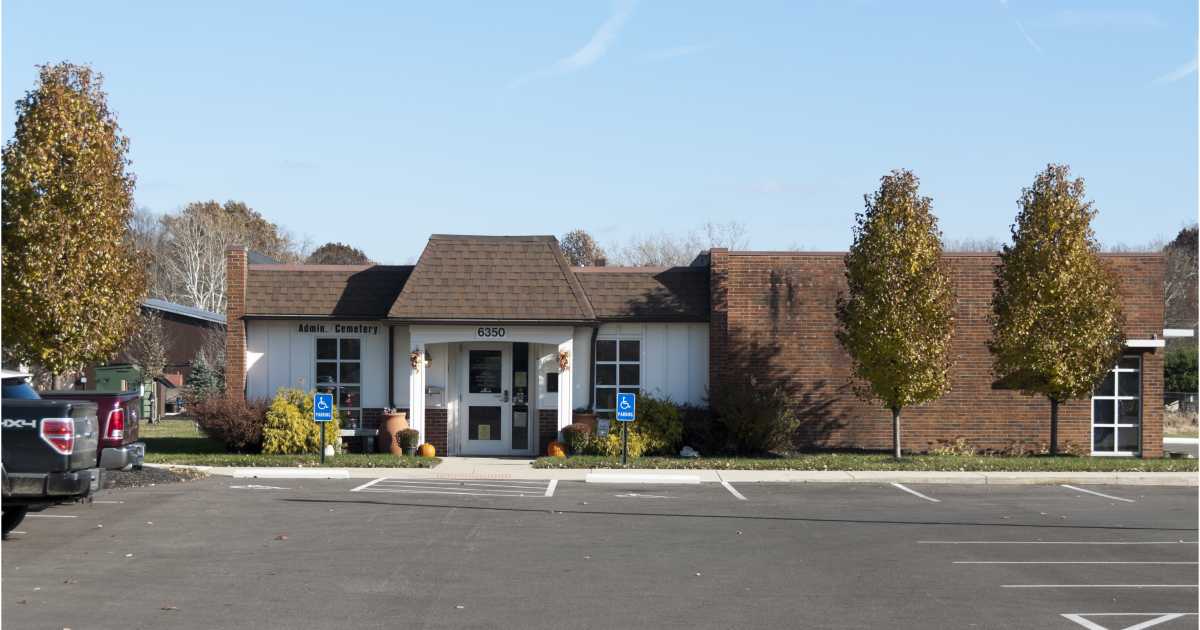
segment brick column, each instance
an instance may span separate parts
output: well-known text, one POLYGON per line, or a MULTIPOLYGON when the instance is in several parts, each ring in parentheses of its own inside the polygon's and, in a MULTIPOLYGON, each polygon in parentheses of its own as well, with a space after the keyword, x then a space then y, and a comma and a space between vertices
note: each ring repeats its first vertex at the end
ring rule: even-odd
POLYGON ((226 339, 226 367, 225 371, 226 391, 229 396, 241 398, 245 397, 246 369, 246 340, 244 316, 247 269, 247 251, 245 247, 236 246, 226 249, 226 298, 227 302, 226 321, 227 326, 226 339))
POLYGON ((711 404, 714 393, 718 391, 718 386, 721 381, 728 350, 728 281, 729 250, 725 248, 714 248, 709 251, 710 286, 709 375, 708 390, 711 404))

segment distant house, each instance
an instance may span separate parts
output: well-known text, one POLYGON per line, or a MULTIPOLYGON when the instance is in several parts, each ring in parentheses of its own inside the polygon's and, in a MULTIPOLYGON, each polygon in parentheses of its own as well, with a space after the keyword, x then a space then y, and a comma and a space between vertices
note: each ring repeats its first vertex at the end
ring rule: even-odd
MULTIPOLYGON (((225 333, 226 319, 224 315, 155 298, 143 300, 141 307, 144 311, 152 311, 161 316, 166 345, 164 376, 156 381, 153 388, 146 391, 147 405, 145 412, 155 418, 169 412, 177 411, 177 401, 182 397, 182 387, 191 372, 192 366, 200 350, 215 339, 220 343, 225 333)), ((134 365, 135 361, 127 347, 121 351, 112 362, 104 366, 89 368, 87 374, 88 389, 121 389, 123 384, 125 389, 137 388, 134 365)))

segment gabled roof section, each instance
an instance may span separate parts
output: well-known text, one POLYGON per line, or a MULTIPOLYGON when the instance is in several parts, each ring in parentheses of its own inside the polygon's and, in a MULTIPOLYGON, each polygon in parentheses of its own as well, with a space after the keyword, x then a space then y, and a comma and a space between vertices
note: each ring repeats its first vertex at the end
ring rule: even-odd
POLYGON ((225 325, 226 321, 225 315, 156 298, 149 298, 142 301, 142 307, 150 309, 214 323, 225 325))
POLYGON ((247 265, 246 299, 246 316, 302 316, 379 319, 386 317, 389 309, 412 272, 412 266, 370 265, 247 265))
POLYGON ((604 321, 708 322, 710 316, 709 267, 690 266, 686 267, 654 268, 579 267, 573 269, 588 297, 598 319, 604 321))
POLYGON ((494 236, 432 235, 409 279, 387 314, 393 318, 415 321, 490 321, 571 322, 594 321, 595 315, 584 291, 562 254, 556 238, 552 236, 494 236))

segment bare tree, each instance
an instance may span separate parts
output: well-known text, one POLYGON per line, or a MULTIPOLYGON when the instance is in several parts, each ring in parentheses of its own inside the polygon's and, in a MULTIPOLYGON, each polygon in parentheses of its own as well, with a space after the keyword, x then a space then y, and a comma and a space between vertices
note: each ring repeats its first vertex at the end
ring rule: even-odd
POLYGON ((161 314, 157 311, 143 308, 139 314, 131 337, 127 347, 127 353, 133 363, 141 368, 146 378, 156 378, 163 375, 167 361, 167 351, 172 342, 169 331, 165 328, 161 314))
POLYGON ((603 260, 606 256, 604 251, 590 234, 582 229, 575 229, 564 235, 559 243, 563 253, 570 265, 583 267, 597 265, 599 261, 603 260))
POLYGON ((974 238, 952 239, 946 241, 944 249, 945 252, 972 253, 998 253, 1004 245, 1001 241, 993 237, 985 237, 983 238, 974 238))
POLYGON ((218 370, 223 373, 226 363, 226 334, 224 329, 214 327, 208 329, 204 332, 201 346, 198 352, 198 356, 203 356, 208 365, 212 368, 218 370))
POLYGON ((1166 268, 1164 279, 1165 323, 1170 327, 1196 328, 1199 319, 1197 298, 1198 284, 1197 269, 1200 256, 1198 249, 1198 227, 1194 225, 1181 230, 1175 239, 1162 248, 1165 255, 1166 268))
POLYGON ((182 213, 170 219, 162 264, 171 286, 171 300, 218 313, 224 312, 226 307, 225 282, 225 250, 237 242, 236 235, 215 217, 188 213, 182 213))
POLYGON ((665 232, 644 235, 638 237, 623 247, 615 248, 615 258, 619 265, 636 267, 657 266, 685 266, 691 264, 698 254, 705 250, 716 247, 722 247, 734 250, 749 248, 749 243, 744 225, 735 221, 722 224, 707 222, 698 229, 690 231, 684 235, 675 235, 665 232))

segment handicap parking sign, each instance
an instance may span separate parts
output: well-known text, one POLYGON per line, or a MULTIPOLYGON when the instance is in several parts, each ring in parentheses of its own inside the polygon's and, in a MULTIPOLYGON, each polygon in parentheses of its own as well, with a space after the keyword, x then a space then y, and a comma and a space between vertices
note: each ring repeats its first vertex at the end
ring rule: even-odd
POLYGON ((632 393, 617 393, 616 420, 623 422, 631 422, 635 420, 636 400, 636 395, 632 393))
POLYGON ((316 393, 314 396, 314 420, 317 422, 330 422, 333 418, 333 394, 327 393, 316 393))

